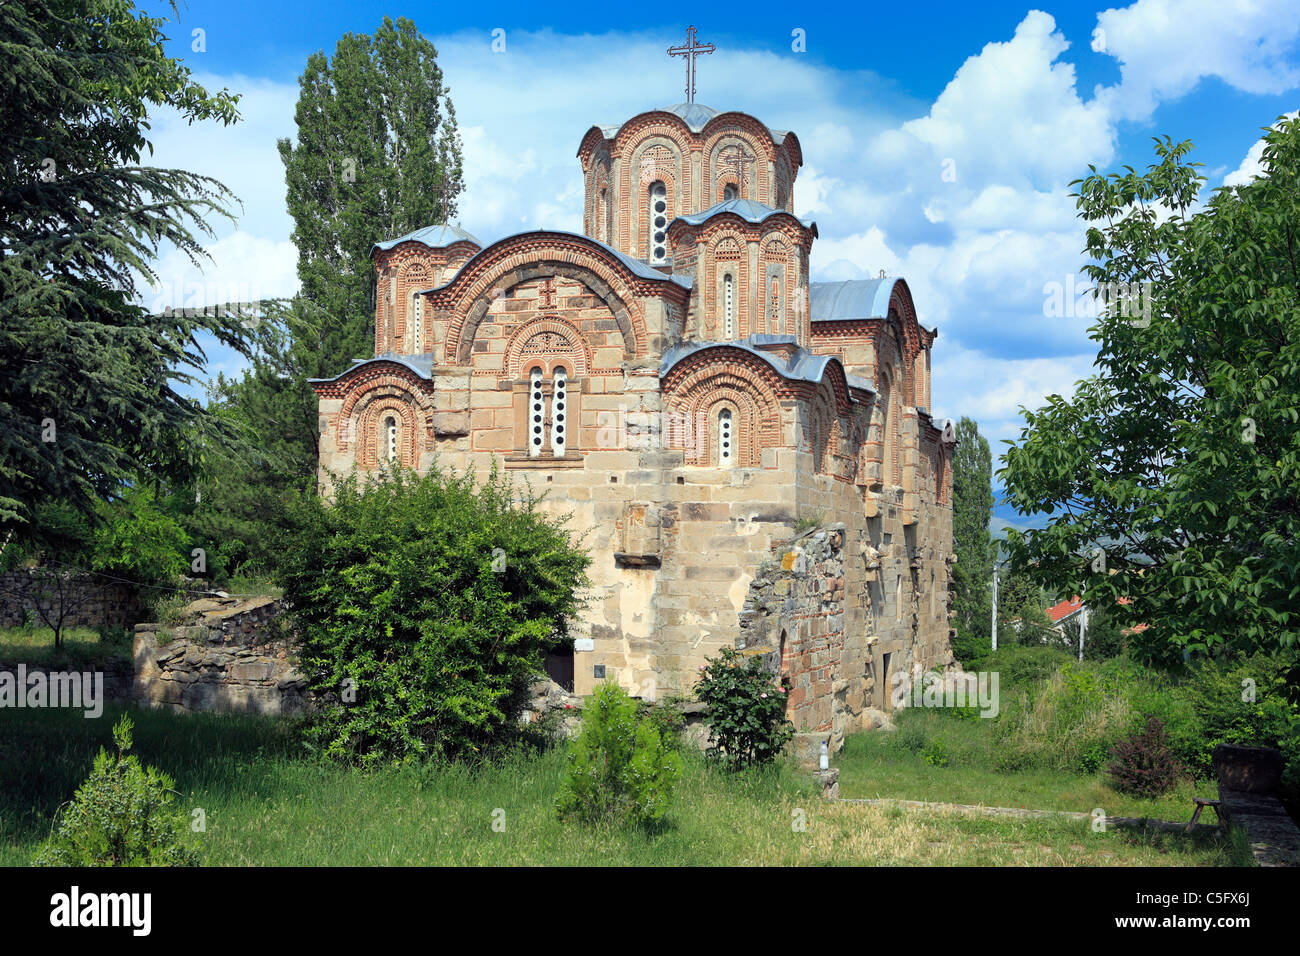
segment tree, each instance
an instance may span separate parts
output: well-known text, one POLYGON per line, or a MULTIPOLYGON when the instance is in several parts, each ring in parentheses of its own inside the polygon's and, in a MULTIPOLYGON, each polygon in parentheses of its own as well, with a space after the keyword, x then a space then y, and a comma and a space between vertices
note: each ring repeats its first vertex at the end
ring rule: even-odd
POLYGON ((299 360, 311 378, 334 375, 374 348, 369 330, 374 277, 370 251, 375 242, 453 217, 462 183, 461 147, 454 111, 433 46, 407 18, 385 19, 373 36, 348 33, 339 40, 331 60, 321 50, 310 56, 302 77, 295 117, 298 129, 296 145, 285 138, 278 143, 286 174, 288 209, 295 222, 293 238, 299 252, 298 270, 302 297, 312 304, 319 319, 314 335, 299 342, 299 360))
POLYGON ((220 375, 209 388, 209 409, 237 431, 240 442, 209 451, 201 479, 177 496, 181 520, 197 545, 208 551, 208 569, 213 579, 269 574, 275 565, 273 530, 297 490, 312 487, 317 459, 317 402, 295 348, 295 332, 308 326, 302 315, 303 301, 261 303, 261 315, 250 335, 253 344, 250 365, 237 380, 220 375))
POLYGON ((1019 443, 1007 450, 1001 472, 1011 502, 1022 512, 1053 514, 1044 530, 1008 534, 1012 558, 1054 593, 1087 593, 1090 602, 1113 608, 1122 625, 1150 624, 1133 642, 1134 652, 1161 660, 1185 650, 1294 647, 1300 628, 1300 281, 1300 122, 1284 119, 1264 136, 1263 175, 1247 185, 1217 190, 1201 212, 1193 211, 1204 179, 1186 159, 1191 144, 1157 140, 1155 164, 1145 173, 1091 174, 1076 183, 1079 216, 1088 222, 1085 270, 1099 291, 1100 315, 1090 334, 1099 345, 1096 376, 1078 384, 1072 397, 1050 396, 1046 407, 1029 413, 1019 443))
POLYGON ((0 382, 0 533, 30 534, 34 504, 63 499, 91 514, 93 502, 111 497, 143 471, 177 481, 193 475, 205 444, 224 437, 220 423, 176 390, 204 366, 196 335, 202 330, 239 351, 246 347, 240 325, 217 315, 152 316, 137 303, 137 277, 155 280, 150 264, 162 243, 171 243, 197 264, 206 256, 194 231, 212 236, 207 218, 229 215, 230 194, 215 180, 184 171, 138 166, 146 141, 148 106, 174 106, 191 122, 212 119, 227 125, 238 120, 237 98, 224 90, 212 95, 191 79, 188 68, 163 54, 165 20, 139 15, 128 0, 39 0, 0 5, 0 114, 6 119, 0 138, 0 382))
POLYGON ((424 476, 399 468, 358 479, 355 474, 336 486, 332 505, 314 493, 304 495, 287 514, 277 575, 297 630, 300 666, 319 705, 309 711, 309 739, 328 756, 365 763, 430 756, 475 756, 508 740, 546 653, 566 643, 566 623, 577 614, 589 556, 569 540, 561 519, 541 514, 531 493, 522 497, 499 472, 477 486, 471 474, 452 475, 433 470, 424 476))
POLYGON ((953 569, 954 610, 957 638, 954 642, 954 651, 959 659, 968 660, 985 650, 991 640, 991 583, 994 559, 993 545, 989 529, 993 505, 991 452, 987 440, 979 433, 977 422, 963 416, 957 426, 957 443, 953 460, 953 527, 955 563, 953 569))

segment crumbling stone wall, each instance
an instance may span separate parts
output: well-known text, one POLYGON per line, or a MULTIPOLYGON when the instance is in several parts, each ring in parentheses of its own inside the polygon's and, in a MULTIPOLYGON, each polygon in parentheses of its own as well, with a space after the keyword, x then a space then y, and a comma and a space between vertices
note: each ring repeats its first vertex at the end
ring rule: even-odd
POLYGON ((296 669, 287 634, 271 622, 285 609, 282 601, 265 596, 249 599, 210 597, 194 602, 185 609, 182 623, 170 627, 154 623, 137 624, 134 632, 135 696, 140 703, 182 711, 217 711, 279 715, 298 711, 305 703, 305 680, 296 669))

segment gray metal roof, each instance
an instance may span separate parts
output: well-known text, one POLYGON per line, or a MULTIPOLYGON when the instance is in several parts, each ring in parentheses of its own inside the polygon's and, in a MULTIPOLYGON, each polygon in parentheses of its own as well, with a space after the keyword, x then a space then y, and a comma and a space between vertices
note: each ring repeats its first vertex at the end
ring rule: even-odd
MULTIPOLYGON (((817 355, 800 347, 789 360, 779 354, 764 350, 760 346, 783 345, 797 345, 797 337, 790 335, 757 334, 740 340, 728 341, 695 341, 679 343, 665 352, 661 360, 660 375, 665 375, 678 363, 689 356, 705 349, 717 347, 731 347, 741 349, 763 360, 786 379, 817 383, 823 379, 827 366, 832 362, 842 365, 836 356, 817 355)), ((874 392, 873 384, 863 377, 845 374, 845 378, 851 387, 874 392)))
MULTIPOLYGON (((649 266, 645 262, 627 255, 611 246, 589 236, 558 230, 537 230, 504 237, 476 253, 467 261, 461 272, 479 257, 484 255, 501 242, 520 236, 535 234, 542 234, 572 237, 581 239, 605 250, 615 257, 635 275, 640 278, 672 282, 684 288, 690 289, 693 284, 692 278, 680 275, 669 275, 649 266)), ((420 290, 422 292, 431 292, 438 288, 444 288, 454 280, 455 276, 451 276, 443 286, 420 290)))
MULTIPOLYGON (((647 112, 665 112, 674 114, 681 118, 693 133, 700 133, 710 120, 719 115, 720 111, 698 103, 681 103, 670 106, 657 108, 647 112)), ((772 129, 763 124, 776 144, 781 145, 790 131, 772 129)), ((613 139, 624 124, 619 124, 601 127, 602 135, 607 139, 613 139)))
MULTIPOLYGON (((717 215, 728 213, 736 215, 750 223, 760 223, 774 215, 791 215, 784 210, 774 208, 750 199, 738 198, 724 201, 701 212, 677 217, 674 221, 683 221, 690 225, 698 225, 717 215)), ((807 228, 815 230, 817 226, 813 220, 799 220, 799 222, 807 228)))
POLYGON ((902 281, 898 276, 874 279, 831 282, 813 282, 809 284, 811 319, 815 321, 887 317, 890 298, 895 284, 902 281))
POLYGON ((329 378, 317 378, 307 379, 311 383, 323 383, 336 381, 360 367, 371 363, 385 361, 402 365, 423 379, 428 380, 432 379, 432 371, 436 361, 432 354, 409 355, 402 355, 394 353, 384 353, 368 359, 355 359, 353 363, 349 368, 337 375, 329 378))
POLYGON ((419 242, 431 248, 442 248, 460 241, 469 241, 480 247, 483 245, 474 236, 457 226, 446 224, 438 224, 419 229, 400 237, 375 243, 371 249, 388 250, 403 242, 412 241, 419 242))

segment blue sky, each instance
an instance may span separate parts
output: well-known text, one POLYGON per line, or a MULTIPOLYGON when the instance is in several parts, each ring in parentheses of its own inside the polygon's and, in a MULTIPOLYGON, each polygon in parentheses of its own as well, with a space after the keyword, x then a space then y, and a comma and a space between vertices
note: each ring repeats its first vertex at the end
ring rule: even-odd
MULTIPOLYGON (((939 417, 971 415, 994 444, 1019 434, 1018 405, 1036 406, 1089 372, 1095 350, 1086 337, 1087 315, 1047 315, 1046 290, 1072 280, 1081 265, 1082 232, 1066 185, 1093 164, 1105 169, 1149 164, 1153 135, 1193 140, 1210 188, 1243 180, 1256 168, 1261 128, 1300 106, 1300 25, 1296 0, 1141 0, 1115 8, 1083 3, 934 3, 907 5, 698 5, 692 21, 649 20, 644 5, 265 3, 193 0, 170 27, 171 53, 184 59, 204 83, 242 93, 245 121, 234 127, 188 126, 162 111, 153 117, 154 164, 187 167, 225 181, 244 201, 244 214, 209 246, 216 262, 201 275, 170 253, 157 263, 165 286, 148 292, 154 303, 187 304, 293 293, 297 284, 276 137, 292 135, 296 80, 310 51, 332 48, 343 32, 372 32, 384 15, 410 17, 437 46, 464 136, 468 188, 460 200, 460 224, 486 242, 531 227, 580 230, 581 175, 574 153, 585 129, 683 100, 684 66, 663 51, 682 40, 689 21, 719 52, 700 59, 697 101, 719 109, 737 108, 799 134, 806 159, 795 186, 795 211, 819 222, 812 264, 814 280, 874 276, 881 269, 909 280, 923 323, 940 328, 934 355, 933 411, 939 417), (492 30, 505 30, 505 52, 492 52, 492 30), (806 53, 791 49, 796 29, 806 36, 806 53)), ((235 371, 236 357, 212 348, 212 370, 235 371)))

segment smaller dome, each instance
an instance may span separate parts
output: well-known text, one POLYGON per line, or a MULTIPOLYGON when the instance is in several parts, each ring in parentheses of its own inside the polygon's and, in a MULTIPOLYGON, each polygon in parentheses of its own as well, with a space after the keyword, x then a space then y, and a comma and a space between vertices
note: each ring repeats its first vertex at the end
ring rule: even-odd
MULTIPOLYGON (((760 223, 774 215, 792 215, 782 210, 773 208, 757 201, 740 198, 725 201, 701 212, 677 217, 674 222, 680 221, 692 226, 700 224, 717 215, 731 213, 750 223, 760 223)), ((807 228, 815 229, 815 224, 810 220, 797 220, 807 228)))
POLYGON ((446 247, 461 241, 469 242, 481 248, 481 244, 475 237, 459 227, 447 224, 439 224, 422 228, 397 238, 375 243, 372 249, 388 250, 404 242, 415 241, 433 249, 446 247))
POLYGON ((693 132, 700 132, 712 117, 719 115, 719 111, 707 106, 696 103, 681 103, 662 108, 661 111, 672 113, 680 117, 693 132))

